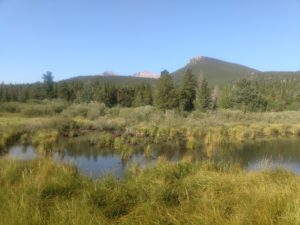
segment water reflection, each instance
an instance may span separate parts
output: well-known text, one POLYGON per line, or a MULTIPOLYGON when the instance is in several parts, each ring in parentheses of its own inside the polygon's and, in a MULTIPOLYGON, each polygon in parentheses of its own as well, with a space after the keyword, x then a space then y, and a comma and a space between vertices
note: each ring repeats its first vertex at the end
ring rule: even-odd
POLYGON ((22 146, 16 145, 18 146, 14 146, 10 147, 9 151, 4 156, 5 158, 10 159, 25 160, 29 160, 34 159, 38 157, 38 155, 35 150, 32 146, 22 146))
MULTIPOLYGON (((123 160, 120 154, 111 149, 99 149, 95 146, 91 146, 87 141, 79 139, 63 140, 51 156, 53 160, 59 163, 71 163, 78 167, 82 173, 93 178, 98 178, 107 173, 113 174, 119 177, 123 177, 126 170, 130 165, 135 164, 142 166, 146 166, 153 165, 158 158, 164 158, 169 161, 178 161, 183 159, 191 161, 200 161, 207 158, 207 149, 199 147, 200 148, 192 150, 185 148, 184 143, 164 143, 151 146, 150 156, 144 153, 145 145, 136 146, 133 155, 127 160, 123 160)), ((249 144, 231 145, 220 147, 216 147, 208 150, 212 152, 211 159, 219 162, 232 163, 239 163, 244 168, 249 171, 281 167, 300 174, 300 139, 287 139, 285 140, 272 140, 249 144)), ((16 145, 11 147, 8 152, 3 157, 9 159, 28 160, 40 157, 37 151, 31 146, 20 146, 16 145)))
POLYGON ((252 144, 234 145, 228 146, 216 152, 215 157, 218 160, 222 160, 226 162, 233 163, 238 163, 244 168, 248 170, 260 170, 264 168, 273 168, 282 167, 291 171, 298 173, 300 172, 300 139, 296 138, 291 139, 287 139, 275 140, 263 141, 258 143, 252 144))

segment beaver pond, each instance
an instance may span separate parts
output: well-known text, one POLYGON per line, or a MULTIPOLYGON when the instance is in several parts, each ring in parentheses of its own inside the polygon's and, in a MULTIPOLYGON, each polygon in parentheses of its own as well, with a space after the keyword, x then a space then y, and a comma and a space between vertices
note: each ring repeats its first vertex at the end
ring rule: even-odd
MULTIPOLYGON (((84 174, 93 178, 99 178, 105 174, 109 173, 121 178, 123 177, 127 169, 131 166, 137 165, 142 167, 154 165, 157 160, 162 159, 174 162, 182 160, 186 160, 196 162, 209 159, 217 162, 231 164, 238 164, 244 169, 248 171, 267 169, 271 169, 280 167, 296 173, 300 173, 300 139, 294 138, 290 139, 280 139, 268 140, 252 143, 247 143, 214 147, 202 147, 192 150, 188 149, 183 146, 172 143, 164 143, 151 146, 151 152, 145 153, 145 146, 138 146, 129 157, 125 159, 121 157, 120 153, 115 152, 109 149, 100 149, 90 145, 87 141, 83 140, 71 141, 67 140, 61 141, 57 148, 48 156, 58 163, 69 163, 74 165, 84 174)), ((15 144, 10 147, 0 156, 9 159, 26 160, 30 160, 41 157, 45 157, 34 147, 28 144, 27 146, 15 144)))

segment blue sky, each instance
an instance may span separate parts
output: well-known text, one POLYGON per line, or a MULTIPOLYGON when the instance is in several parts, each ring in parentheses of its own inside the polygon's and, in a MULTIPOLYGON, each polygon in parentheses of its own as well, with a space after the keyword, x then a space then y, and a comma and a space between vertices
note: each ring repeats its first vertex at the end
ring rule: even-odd
POLYGON ((16 83, 33 82, 41 80, 42 74, 47 70, 52 71, 56 81, 78 75, 100 74, 104 71, 113 71, 119 74, 129 75, 138 71, 147 70, 159 72, 166 68, 171 72, 185 65, 191 57, 201 55, 213 57, 246 65, 261 70, 300 70, 300 0, 189 0, 0 0, 0 81, 16 83))

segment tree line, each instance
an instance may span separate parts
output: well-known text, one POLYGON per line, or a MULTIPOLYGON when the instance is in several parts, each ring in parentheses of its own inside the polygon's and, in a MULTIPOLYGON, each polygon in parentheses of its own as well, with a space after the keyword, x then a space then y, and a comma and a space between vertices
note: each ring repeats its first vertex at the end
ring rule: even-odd
POLYGON ((175 84, 171 76, 167 70, 162 71, 160 77, 155 85, 145 83, 130 85, 115 84, 107 82, 103 83, 98 80, 90 81, 91 80, 83 81, 77 80, 58 82, 54 82, 52 72, 46 72, 43 76, 43 82, 31 84, 14 85, 12 84, 0 84, 0 102, 25 102, 33 100, 54 99, 62 99, 66 101, 79 103, 95 101, 105 103, 106 106, 111 107, 118 105, 124 107, 133 107, 149 105, 153 105, 162 110, 174 109, 180 111, 212 111, 218 108, 237 109, 245 111, 265 111, 296 110, 300 109, 300 80, 295 78, 282 80, 269 79, 241 79, 234 83, 219 86, 211 87, 205 78, 199 79, 195 76, 191 70, 187 69, 180 84, 175 84))

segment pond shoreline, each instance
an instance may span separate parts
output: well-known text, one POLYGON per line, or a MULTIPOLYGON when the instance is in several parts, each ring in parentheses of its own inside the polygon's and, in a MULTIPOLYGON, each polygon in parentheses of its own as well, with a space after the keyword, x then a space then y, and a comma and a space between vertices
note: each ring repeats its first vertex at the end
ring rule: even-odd
POLYGON ((53 150, 46 154, 33 146, 14 145, 8 149, 7 153, 2 156, 9 159, 31 160, 45 158, 52 159, 54 162, 61 163, 71 164, 77 167, 84 174, 95 179, 97 179, 108 173, 123 178, 129 168, 133 166, 146 167, 155 165, 158 161, 162 160, 175 163, 183 161, 193 163, 198 163, 204 161, 211 161, 215 163, 227 165, 235 165, 246 171, 264 170, 280 168, 296 173, 300 173, 300 153, 299 149, 300 143, 300 138, 283 138, 267 140, 254 141, 246 143, 220 146, 216 146, 212 149, 206 145, 192 150, 183 145, 177 145, 173 143, 165 143, 152 145, 148 144, 145 152, 143 146, 134 146, 125 159, 123 153, 109 148, 98 148, 97 146, 91 145, 88 138, 78 137, 73 139, 68 138, 59 141, 60 144, 56 145, 53 150))
POLYGON ((49 157, 25 161, 0 159, 0 200, 5 207, 0 208, 0 224, 147 224, 151 223, 164 224, 273 224, 297 224, 299 212, 300 180, 298 173, 285 167, 273 168, 272 164, 262 171, 255 169, 258 161, 270 157, 275 163, 284 161, 283 165, 289 165, 296 168, 300 164, 289 159, 299 159, 300 112, 256 113, 244 113, 232 111, 222 111, 214 113, 194 113, 183 115, 168 111, 163 112, 147 107, 132 109, 112 109, 104 115, 92 120, 82 116, 68 116, 59 114, 55 116, 43 117, 30 117, 18 114, 0 114, 0 148, 4 154, 12 144, 19 142, 23 145, 31 145, 39 154, 58 157, 59 163, 49 157), (83 176, 79 166, 89 166, 97 171, 108 165, 124 165, 119 163, 129 161, 135 154, 157 160, 153 166, 134 165, 124 169, 122 180, 108 173, 99 179, 83 176), (64 159, 79 163, 71 166, 64 159), (248 171, 242 164, 254 167, 248 171), (204 159, 196 161, 197 153, 204 159), (83 139, 88 145, 79 146, 83 139), (113 153, 119 156, 109 158, 113 153), (105 155, 111 160, 105 162, 105 155), (178 158, 175 164, 172 157, 178 158), (212 157, 220 160, 213 162, 212 157), (67 143, 61 143, 64 138, 67 143))

